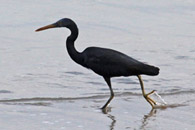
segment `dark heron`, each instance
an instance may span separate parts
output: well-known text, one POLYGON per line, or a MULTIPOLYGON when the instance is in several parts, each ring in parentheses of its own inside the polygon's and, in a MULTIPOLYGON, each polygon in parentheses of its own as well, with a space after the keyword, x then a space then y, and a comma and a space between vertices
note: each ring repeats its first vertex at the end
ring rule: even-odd
POLYGON ((67 50, 70 56, 74 61, 82 66, 92 70, 93 71, 97 74, 103 76, 104 79, 109 87, 110 91, 110 97, 103 107, 101 109, 105 109, 114 97, 114 93, 112 88, 110 79, 113 77, 124 76, 137 76, 139 80, 144 98, 149 102, 152 107, 153 108, 156 103, 156 102, 148 96, 154 92, 154 90, 147 94, 145 92, 143 82, 141 76, 142 74, 147 75, 154 76, 159 74, 159 68, 154 66, 149 65, 138 61, 122 53, 115 50, 97 47, 90 47, 86 48, 83 52, 79 52, 75 49, 74 44, 74 43, 78 36, 78 30, 77 26, 74 21, 68 18, 63 18, 55 23, 42 27, 36 30, 36 31, 40 31, 51 28, 64 27, 68 28, 71 32, 70 36, 67 37, 66 44, 67 50))

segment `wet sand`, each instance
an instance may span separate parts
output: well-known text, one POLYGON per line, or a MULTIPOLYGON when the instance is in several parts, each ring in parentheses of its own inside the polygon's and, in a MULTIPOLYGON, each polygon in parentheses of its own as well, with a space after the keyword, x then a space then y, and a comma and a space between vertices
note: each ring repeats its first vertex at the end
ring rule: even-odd
MULTIPOLYGON (((106 96, 92 97, 65 99, 67 98, 43 98, 25 99, 5 101, 1 100, 0 115, 1 113, 1 129, 38 129, 42 130, 65 129, 71 129, 78 130, 83 129, 88 130, 93 129, 97 130, 102 129, 108 129, 112 130, 116 129, 143 129, 141 130, 150 129, 167 129, 171 130, 176 129, 190 129, 188 130, 194 129, 194 122, 195 120, 193 112, 194 112, 194 101, 184 102, 178 102, 174 104, 169 103, 167 108, 157 109, 152 109, 149 105, 143 98, 141 95, 123 94, 117 94, 116 98, 113 101, 109 107, 107 113, 102 112, 100 108, 102 104, 107 100, 106 96)), ((168 96, 164 96, 168 99, 169 98, 173 99, 175 97, 168 96)), ((194 96, 194 94, 190 96, 194 96)))

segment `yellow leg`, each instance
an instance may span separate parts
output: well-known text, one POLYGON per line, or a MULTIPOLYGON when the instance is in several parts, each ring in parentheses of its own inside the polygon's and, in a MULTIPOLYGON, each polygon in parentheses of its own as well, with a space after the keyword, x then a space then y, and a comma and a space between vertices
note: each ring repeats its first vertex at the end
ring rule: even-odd
POLYGON ((138 77, 141 87, 142 91, 142 93, 147 102, 152 106, 153 109, 155 104, 156 106, 156 102, 148 96, 155 92, 155 90, 154 90, 147 94, 145 93, 144 86, 142 79, 140 75, 136 76, 138 77))

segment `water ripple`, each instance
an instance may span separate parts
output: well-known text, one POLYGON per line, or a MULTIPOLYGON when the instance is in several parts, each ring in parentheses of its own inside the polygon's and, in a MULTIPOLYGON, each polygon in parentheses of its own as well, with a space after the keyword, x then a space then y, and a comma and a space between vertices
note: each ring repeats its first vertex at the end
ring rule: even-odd
POLYGON ((178 95, 191 94, 195 94, 195 90, 181 90, 177 89, 179 90, 176 89, 172 90, 168 91, 170 92, 160 93, 158 94, 165 96, 174 95, 178 95))
MULTIPOLYGON (((40 97, 26 98, 10 99, 8 99, 0 100, 0 103, 10 103, 27 102, 37 102, 35 103, 24 103, 22 104, 33 105, 50 105, 47 103, 43 103, 41 102, 56 101, 54 102, 62 101, 66 101, 81 100, 98 99, 108 98, 110 95, 110 93, 105 94, 101 95, 103 94, 97 94, 95 92, 93 96, 74 97, 40 97)), ((191 94, 195 94, 195 90, 185 90, 175 91, 171 90, 170 92, 159 92, 159 95, 164 96, 180 95, 191 94)), ((115 97, 119 97, 136 96, 142 96, 142 95, 141 91, 140 93, 128 92, 115 92, 115 97)))
POLYGON ((0 90, 0 93, 13 93, 11 91, 5 90, 0 90))
POLYGON ((65 72, 65 73, 73 75, 87 75, 85 73, 74 71, 69 71, 65 72))
POLYGON ((189 56, 177 56, 174 58, 179 60, 186 59, 184 60, 189 59, 189 56))
POLYGON ((94 82, 90 81, 92 82, 86 82, 86 83, 94 85, 100 85, 101 86, 106 84, 99 82, 94 82))

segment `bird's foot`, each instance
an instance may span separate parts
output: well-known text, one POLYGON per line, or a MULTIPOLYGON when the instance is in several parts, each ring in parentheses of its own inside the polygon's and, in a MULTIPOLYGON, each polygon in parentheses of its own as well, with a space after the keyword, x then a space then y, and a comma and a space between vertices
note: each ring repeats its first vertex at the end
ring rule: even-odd
POLYGON ((111 112, 111 107, 104 107, 106 108, 101 108, 101 109, 104 114, 108 114, 106 113, 111 112))
POLYGON ((102 107, 100 108, 103 110, 104 110, 108 107, 105 105, 102 107))
POLYGON ((153 91, 152 91, 149 93, 144 95, 144 97, 147 101, 148 102, 149 102, 152 107, 153 109, 156 104, 157 106, 157 104, 154 100, 149 97, 149 95, 153 94, 155 91, 154 89, 153 91))

